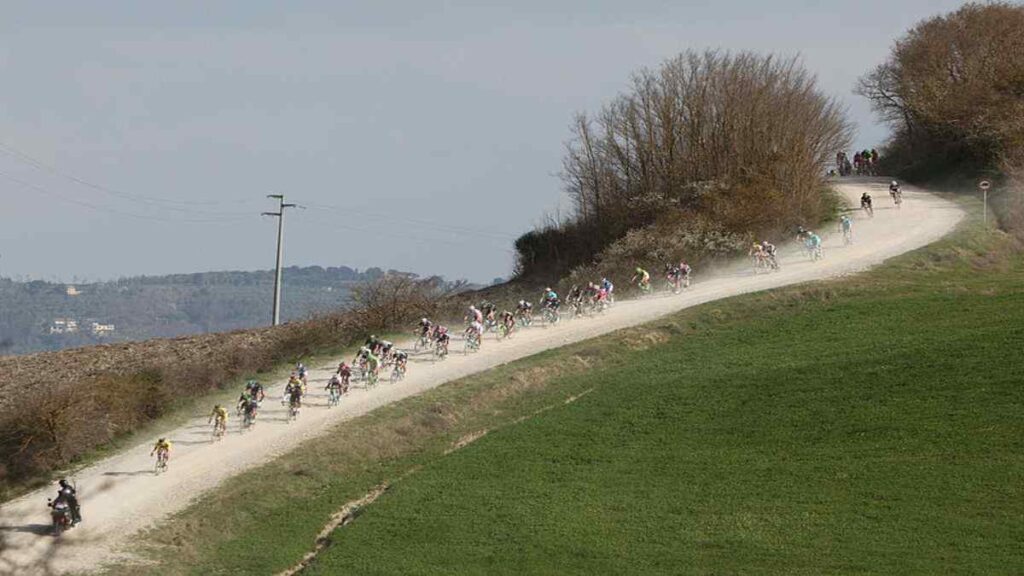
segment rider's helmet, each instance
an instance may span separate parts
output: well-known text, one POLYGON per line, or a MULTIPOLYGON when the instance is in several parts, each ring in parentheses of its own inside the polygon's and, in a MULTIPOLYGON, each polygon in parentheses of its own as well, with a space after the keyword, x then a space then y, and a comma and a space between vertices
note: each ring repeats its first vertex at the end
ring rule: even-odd
POLYGON ((166 438, 162 437, 157 441, 160 443, 164 443, 166 442, 166 438))
POLYGON ((69 484, 67 480, 63 478, 61 479, 60 479, 58 483, 60 487, 64 488, 68 488, 69 484))
POLYGON ((767 247, 769 244, 770 243, 766 240, 763 240, 761 243, 762 247, 767 247))
POLYGON ((894 186, 898 186, 898 182, 896 180, 892 180, 890 185, 896 187, 894 186))
POLYGON ((643 271, 643 269, 639 267, 638 266, 635 270, 635 271, 637 274, 641 274, 643 271))
POLYGON ((421 323, 424 324, 428 323, 428 319, 425 317, 424 316, 421 320, 421 323))
POLYGON ((216 410, 222 409, 220 404, 216 404, 214 408, 216 410))
POLYGON ((469 310, 473 311, 477 310, 476 309, 475 305, 470 305, 469 310))

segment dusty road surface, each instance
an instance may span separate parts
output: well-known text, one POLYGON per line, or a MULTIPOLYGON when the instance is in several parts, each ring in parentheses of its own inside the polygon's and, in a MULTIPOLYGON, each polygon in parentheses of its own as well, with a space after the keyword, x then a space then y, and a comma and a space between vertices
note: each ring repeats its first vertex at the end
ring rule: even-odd
POLYGON ((782 270, 777 273, 754 275, 746 264, 707 278, 695 270, 695 284, 680 295, 666 295, 621 302, 600 317, 561 322, 558 326, 521 331, 508 341, 498 342, 490 335, 478 353, 462 355, 460 341, 452 341, 453 355, 443 362, 413 362, 406 380, 393 385, 384 382, 368 390, 357 387, 337 407, 328 408, 321 388, 331 372, 325 366, 310 373, 310 396, 297 421, 289 422, 284 407, 279 404, 282 382, 271 387, 257 426, 242 435, 233 414, 228 436, 214 443, 204 415, 167 435, 175 447, 168 471, 156 476, 149 442, 101 461, 76 473, 85 522, 58 539, 48 534, 49 515, 45 504, 53 489, 38 491, 0 506, 0 574, 42 574, 86 571, 123 557, 123 549, 134 534, 188 505, 192 499, 237 473, 263 463, 328 430, 331 425, 461 377, 538 352, 658 318, 683 308, 733 295, 858 271, 936 240, 954 228, 963 214, 952 202, 908 188, 901 210, 894 209, 885 183, 879 180, 848 181, 838 187, 857 206, 862 192, 867 189, 875 199, 875 217, 869 218, 859 210, 855 213, 854 244, 846 246, 834 229, 824 235, 824 260, 813 263, 794 245, 781 249, 782 270))

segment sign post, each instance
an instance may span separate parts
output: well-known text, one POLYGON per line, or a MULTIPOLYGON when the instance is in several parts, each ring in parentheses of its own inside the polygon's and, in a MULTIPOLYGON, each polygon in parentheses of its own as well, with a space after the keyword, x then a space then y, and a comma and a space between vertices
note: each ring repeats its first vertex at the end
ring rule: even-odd
POLYGON ((987 180, 981 180, 978 185, 983 194, 983 222, 987 227, 987 194, 992 184, 987 180))

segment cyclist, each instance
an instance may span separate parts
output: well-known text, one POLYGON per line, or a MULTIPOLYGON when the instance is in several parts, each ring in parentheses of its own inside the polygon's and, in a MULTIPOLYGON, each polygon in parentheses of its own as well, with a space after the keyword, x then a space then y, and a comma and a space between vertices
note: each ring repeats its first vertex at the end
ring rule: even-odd
POLYGON ((325 387, 332 399, 338 398, 347 391, 347 385, 340 375, 336 373, 330 378, 325 387))
POLYGON ((434 325, 428 318, 424 317, 420 321, 418 325, 419 327, 420 337, 429 341, 434 325))
POLYGON ((476 305, 471 305, 468 310, 468 312, 464 320, 471 324, 472 322, 483 323, 483 315, 481 311, 474 306, 476 305))
POLYGON ((393 347, 393 342, 386 340, 381 340, 379 348, 378 355, 382 361, 386 362, 390 360, 393 347))
POLYGON ((848 244, 852 243, 852 219, 848 215, 844 215, 840 217, 839 225, 844 237, 844 242, 848 244))
POLYGON ((558 295, 552 288, 548 287, 544 291, 541 302, 544 307, 557 310, 560 304, 558 295))
POLYGON ((438 354, 443 355, 447 354, 450 338, 447 327, 443 326, 438 326, 435 331, 434 337, 438 354))
POLYGON ((821 238, 816 234, 814 232, 808 231, 806 243, 807 248, 813 257, 821 258, 821 238))
POLYGON ((680 273, 677 267, 672 264, 666 264, 664 268, 664 273, 665 279, 672 289, 673 293, 678 293, 679 289, 680 273))
POLYGON ((394 352, 394 363, 395 369, 400 371, 400 373, 404 376, 407 370, 408 357, 408 353, 399 349, 394 352))
POLYGON ((777 250, 775 245, 765 240, 761 244, 762 251, 768 259, 769 264, 772 268, 777 270, 779 267, 777 259, 777 250))
POLYGON ((474 320, 467 327, 464 334, 467 339, 475 339, 476 346, 478 350, 482 341, 482 336, 484 331, 484 327, 482 323, 474 320))
POLYGON ((500 315, 500 320, 501 324, 505 329, 505 335, 507 336, 511 334, 515 326, 516 319, 516 315, 511 311, 505 310, 500 315))
POLYGON ((380 357, 379 357, 371 352, 365 356, 366 368, 371 375, 376 379, 379 375, 379 369, 381 362, 380 357))
POLYGON ((356 355, 353 360, 353 364, 360 365, 364 364, 367 356, 371 355, 373 352, 371 348, 367 346, 363 346, 358 350, 356 355))
POLYGON ((288 383, 291 384, 293 383, 299 385, 305 391, 305 382, 298 378, 297 374, 293 372, 290 376, 288 383))
POLYGON ((347 390, 351 376, 351 367, 347 363, 343 362, 338 367, 337 374, 341 379, 344 390, 347 390))
POLYGON ((758 243, 754 243, 751 247, 748 252, 748 256, 755 260, 755 265, 760 261, 764 260, 765 256, 762 245, 758 243))
POLYGON ((606 293, 609 303, 613 302, 614 298, 613 295, 614 289, 614 285, 607 277, 601 279, 601 287, 606 293))
POLYGON ((228 414, 227 410, 219 404, 216 404, 208 420, 208 425, 211 423, 215 423, 215 430, 222 431, 226 429, 228 414))
POLYGON ((288 400, 288 405, 296 409, 301 408, 301 401, 303 393, 303 387, 301 382, 297 380, 290 380, 285 388, 285 395, 288 400))
POLYGON ((169 461, 170 454, 172 449, 172 443, 165 438, 159 438, 151 451, 151 456, 156 455, 159 461, 161 459, 166 462, 169 461))
POLYGON ((574 284, 568 293, 567 301, 571 307, 572 307, 576 314, 580 314, 583 300, 583 289, 578 285, 574 284))
POLYGON ((647 271, 640 267, 637 267, 633 276, 630 281, 632 283, 636 283, 638 287, 643 291, 649 291, 650 287, 650 275, 647 271))
POLYGON ((295 371, 297 375, 299 380, 301 380, 304 387, 307 383, 308 371, 306 367, 303 363, 300 362, 296 364, 295 371))
POLYGON ((265 396, 264 390, 262 386, 258 381, 254 380, 249 380, 246 384, 246 391, 248 391, 251 397, 260 403, 264 400, 265 396))
POLYGON ((870 213, 868 214, 873 216, 872 198, 869 193, 865 191, 862 195, 860 200, 861 208, 870 213))
POLYGON ((244 419, 248 420, 249 423, 254 422, 258 411, 259 403, 255 397, 249 397, 247 401, 243 402, 240 407, 244 419))
POLYGON ((239 415, 242 414, 244 408, 253 398, 249 388, 246 388, 240 395, 236 403, 236 411, 239 415))
POLYGON ((517 316, 523 319, 524 323, 529 324, 532 319, 532 303, 525 300, 520 300, 517 305, 516 312, 517 316))
POLYGON ((488 301, 484 301, 479 308, 483 316, 483 323, 488 329, 492 327, 496 326, 495 314, 496 312, 496 306, 492 303, 488 301))
POLYGON ((692 268, 687 264, 685 260, 682 260, 680 263, 678 268, 681 275, 682 282, 683 286, 688 288, 691 282, 692 268))
POLYGON ((377 354, 377 349, 381 344, 380 338, 378 338, 376 334, 371 334, 365 343, 361 345, 369 349, 372 354, 377 354))

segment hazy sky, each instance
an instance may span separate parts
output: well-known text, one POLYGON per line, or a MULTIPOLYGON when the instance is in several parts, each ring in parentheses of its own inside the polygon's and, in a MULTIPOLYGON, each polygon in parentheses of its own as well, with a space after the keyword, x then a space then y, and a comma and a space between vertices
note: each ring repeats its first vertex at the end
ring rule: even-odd
POLYGON ((856 78, 885 58, 894 39, 920 19, 955 8, 961 2, 916 0, 843 2, 787 0, 768 2, 607 1, 567 2, 520 0, 503 6, 455 2, 266 2, 251 0, 184 2, 6 2, 0 29, 0 200, 0 275, 69 279, 225 269, 271 268, 274 260, 275 222, 258 214, 274 206, 264 195, 277 192, 308 208, 286 214, 286 264, 377 266, 480 280, 507 275, 512 263, 511 240, 563 203, 557 172, 569 122, 576 111, 594 110, 627 86, 630 73, 688 49, 728 48, 801 55, 824 89, 847 102, 863 148, 885 136, 863 101, 850 93, 856 78))

